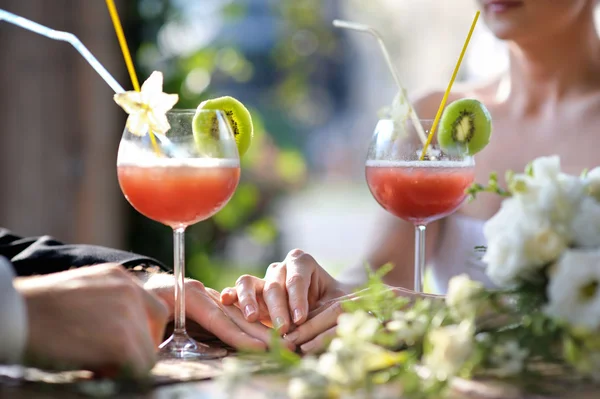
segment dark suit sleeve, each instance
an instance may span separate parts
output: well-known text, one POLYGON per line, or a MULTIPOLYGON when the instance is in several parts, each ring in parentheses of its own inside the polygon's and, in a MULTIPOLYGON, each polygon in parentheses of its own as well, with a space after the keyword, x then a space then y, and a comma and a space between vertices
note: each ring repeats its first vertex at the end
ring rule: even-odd
POLYGON ((154 259, 130 252, 92 245, 66 245, 48 236, 25 238, 15 235, 6 229, 0 228, 0 255, 9 259, 14 266, 16 274, 20 276, 26 276, 38 274, 47 274, 66 270, 72 268, 109 262, 118 263, 128 268, 140 266, 158 267, 165 271, 169 270, 166 266, 154 259))

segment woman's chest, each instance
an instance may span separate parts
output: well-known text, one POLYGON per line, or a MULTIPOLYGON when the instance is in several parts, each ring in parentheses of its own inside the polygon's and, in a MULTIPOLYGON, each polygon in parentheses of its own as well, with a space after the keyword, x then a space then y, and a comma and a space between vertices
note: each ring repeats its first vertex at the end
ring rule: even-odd
MULTIPOLYGON (((538 157, 556 155, 560 156, 562 170, 568 173, 578 174, 584 169, 600 166, 600 111, 597 115, 578 120, 577 118, 557 118, 542 120, 530 118, 517 119, 502 118, 501 114, 493 117, 493 135, 489 145, 480 153, 476 157, 476 181, 486 185, 491 172, 497 172, 500 184, 504 186, 504 171, 511 170, 518 173, 523 171, 526 165, 532 160, 538 157)), ((460 212, 464 214, 486 220, 498 211, 502 198, 491 194, 482 194, 474 201, 464 206, 460 212)))

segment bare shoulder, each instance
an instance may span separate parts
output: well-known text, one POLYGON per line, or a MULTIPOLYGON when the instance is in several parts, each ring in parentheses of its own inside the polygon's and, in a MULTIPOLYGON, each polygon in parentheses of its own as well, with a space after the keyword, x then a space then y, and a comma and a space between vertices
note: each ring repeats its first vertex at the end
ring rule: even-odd
MULTIPOLYGON (((494 95, 498 89, 499 79, 495 79, 481 83, 456 83, 447 100, 448 103, 461 98, 474 98, 486 103, 493 101, 494 95)), ((438 89, 417 93, 412 97, 414 106, 420 118, 425 119, 433 119, 438 109, 444 95, 444 89, 438 89)))

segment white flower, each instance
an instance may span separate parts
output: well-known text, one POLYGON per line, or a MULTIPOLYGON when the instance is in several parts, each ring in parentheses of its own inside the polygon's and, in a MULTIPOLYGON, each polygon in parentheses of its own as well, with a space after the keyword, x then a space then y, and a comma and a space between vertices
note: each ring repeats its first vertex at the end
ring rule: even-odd
POLYGON ((142 84, 140 92, 134 91, 129 91, 122 93, 118 93, 114 95, 114 101, 126 111, 129 115, 126 123, 126 127, 132 134, 142 136, 150 129, 152 133, 163 135, 170 129, 170 125, 165 114, 178 102, 178 94, 163 94, 163 76, 161 72, 154 71, 146 81, 142 84))
MULTIPOLYGON (((565 249, 575 241, 574 232, 583 237, 591 228, 582 222, 573 229, 572 224, 581 213, 581 207, 586 198, 586 184, 583 179, 560 172, 560 159, 556 156, 538 158, 532 162, 532 176, 525 174, 514 175, 509 182, 513 196, 503 201, 500 210, 484 225, 484 233, 487 243, 487 251, 482 260, 487 264, 487 274, 496 285, 503 287, 513 286, 527 279, 535 279, 541 268, 557 260, 565 249)), ((594 239, 600 240, 600 232, 592 237, 584 237, 587 241, 594 239)))
POLYGON ((380 118, 387 118, 391 119, 400 126, 404 126, 404 124, 410 115, 411 109, 409 103, 405 99, 405 94, 398 92, 394 97, 392 104, 381 109, 379 113, 380 118))
POLYGON ((585 179, 587 191, 589 195, 593 197, 600 202, 600 167, 596 167, 587 173, 587 175, 585 179))
POLYGON ((474 320, 477 315, 478 309, 481 303, 478 297, 484 290, 484 286, 479 282, 474 281, 469 278, 467 274, 461 274, 450 279, 446 296, 445 301, 447 305, 455 316, 461 319, 469 319, 474 320))
POLYGON ((339 397, 339 393, 325 375, 316 371, 317 365, 316 359, 309 357, 303 359, 297 375, 291 379, 288 385, 288 396, 292 399, 334 399, 339 397))
POLYGON ((553 156, 539 157, 534 160, 531 164, 533 176, 536 180, 555 180, 561 171, 560 164, 560 157, 556 155, 553 156))
POLYGON ((350 350, 344 351, 339 351, 332 352, 326 352, 319 357, 317 371, 332 381, 342 386, 346 386, 354 384, 361 384, 364 380, 368 372, 358 358, 358 353, 352 353, 350 350))
POLYGON ((413 345, 424 337, 429 323, 429 318, 425 315, 411 310, 407 312, 403 312, 397 311, 393 313, 392 320, 386 324, 386 328, 395 333, 395 337, 400 341, 398 342, 408 345, 413 345))
POLYGON ((550 316, 565 321, 575 327, 582 327, 596 330, 600 325, 600 250, 579 250, 567 250, 556 265, 546 290, 549 302, 543 311, 550 316))
POLYGON ((441 381, 449 379, 458 373, 465 363, 473 353, 474 343, 474 327, 472 322, 464 321, 457 325, 451 325, 440 327, 430 331, 428 335, 428 339, 430 347, 426 352, 423 358, 424 365, 428 367, 436 378, 441 381))
POLYGON ((505 377, 515 375, 519 373, 523 370, 524 362, 530 352, 527 349, 521 348, 516 341, 506 341, 493 347, 490 359, 491 363, 495 366, 494 371, 498 376, 505 377))
POLYGON ((324 375, 330 380, 341 386, 352 387, 361 386, 364 382, 370 372, 386 368, 398 363, 400 355, 369 342, 352 339, 346 339, 339 337, 335 337, 329 345, 327 352, 322 355, 318 360, 316 371, 324 375))
POLYGON ((389 119, 393 121, 393 133, 394 137, 406 137, 409 133, 407 129, 409 129, 408 120, 412 111, 409 103, 406 99, 406 93, 402 93, 398 92, 394 98, 391 105, 383 108, 379 112, 379 119, 389 119))
POLYGON ((524 280, 535 278, 536 273, 544 266, 551 262, 555 261, 568 246, 569 236, 563 233, 564 228, 551 224, 548 218, 534 210, 527 212, 525 205, 519 197, 513 197, 503 201, 501 208, 484 226, 484 233, 487 243, 487 250, 482 259, 487 265, 486 273, 495 284, 501 287, 513 286, 524 280))
POLYGON ((363 311, 357 311, 353 313, 343 313, 338 317, 337 332, 338 337, 356 339, 364 341, 371 341, 377 331, 381 327, 381 323, 374 317, 363 311))
POLYGON ((594 197, 584 197, 581 203, 578 211, 572 219, 571 224, 572 243, 575 248, 596 248, 600 247, 600 203, 594 197))

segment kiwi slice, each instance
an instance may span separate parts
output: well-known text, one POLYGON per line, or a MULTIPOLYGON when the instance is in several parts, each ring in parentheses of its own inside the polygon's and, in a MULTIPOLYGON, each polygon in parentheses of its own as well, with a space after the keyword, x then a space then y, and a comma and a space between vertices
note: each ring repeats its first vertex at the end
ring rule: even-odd
POLYGON ((441 148, 446 152, 452 154, 459 154, 474 155, 483 149, 489 142, 491 135, 492 127, 490 114, 486 108, 480 101, 473 99, 460 99, 449 104, 444 111, 441 118, 437 135, 438 141, 441 148))
POLYGON ((213 138, 214 130, 219 125, 215 115, 210 113, 197 112, 202 110, 221 110, 227 117, 234 134, 240 157, 244 155, 251 143, 253 135, 253 125, 250 113, 242 103, 233 97, 225 96, 202 102, 198 107, 192 123, 192 126, 195 139, 198 145, 204 145, 213 138))

